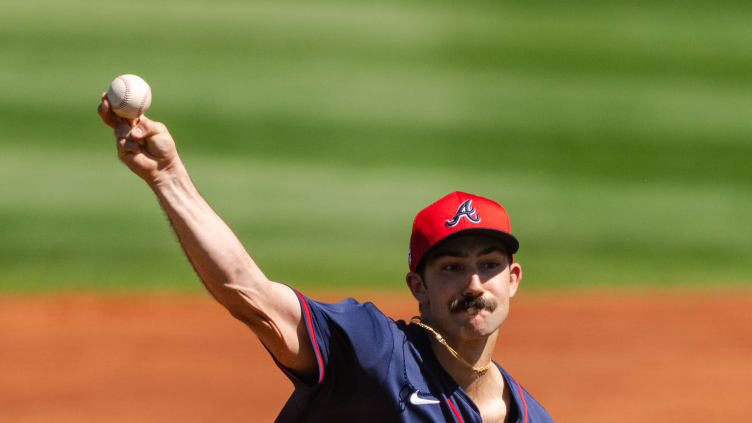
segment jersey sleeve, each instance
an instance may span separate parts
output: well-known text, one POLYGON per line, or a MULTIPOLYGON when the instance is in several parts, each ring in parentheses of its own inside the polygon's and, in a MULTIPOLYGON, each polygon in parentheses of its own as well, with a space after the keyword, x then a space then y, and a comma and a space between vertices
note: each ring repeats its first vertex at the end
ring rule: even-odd
POLYGON ((361 391, 363 387, 386 374, 394 348, 392 329, 394 322, 386 316, 371 303, 360 303, 351 298, 335 303, 326 303, 312 300, 294 290, 300 303, 302 314, 317 363, 317 373, 312 381, 302 381, 283 368, 297 390, 315 389, 332 394, 338 390, 340 397, 343 392, 353 394, 361 391))

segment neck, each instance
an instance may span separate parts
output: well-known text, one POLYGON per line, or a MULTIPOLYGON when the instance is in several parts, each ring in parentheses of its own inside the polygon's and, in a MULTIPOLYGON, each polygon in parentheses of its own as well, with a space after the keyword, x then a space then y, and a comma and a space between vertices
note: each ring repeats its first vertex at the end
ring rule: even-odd
MULTIPOLYGON (((453 378, 458 384, 464 388, 488 376, 489 371, 480 371, 476 369, 492 369, 493 365, 491 361, 498 335, 498 330, 485 337, 468 340, 464 340, 457 336, 451 336, 438 328, 432 328, 441 335, 460 358, 455 357, 444 344, 442 344, 429 330, 427 334, 433 352, 442 366, 453 378)), ((430 321, 423 321, 424 324, 431 325, 430 321)))

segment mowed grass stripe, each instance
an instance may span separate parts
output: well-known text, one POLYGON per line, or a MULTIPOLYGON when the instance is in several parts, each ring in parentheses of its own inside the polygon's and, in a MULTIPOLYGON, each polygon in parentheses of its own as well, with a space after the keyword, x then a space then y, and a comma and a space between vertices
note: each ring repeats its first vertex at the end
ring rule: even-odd
MULTIPOLYGON (((413 213, 425 203, 442 195, 448 186, 480 192, 502 200, 513 215, 513 226, 524 246, 517 258, 526 264, 526 279, 531 287, 572 286, 611 284, 703 284, 710 276, 715 283, 741 282, 749 271, 749 230, 734 225, 752 211, 739 190, 720 190, 715 186, 668 186, 646 190, 636 185, 588 184, 588 189, 538 176, 513 173, 480 173, 434 171, 415 192, 403 188, 411 178, 425 178, 429 171, 404 168, 376 169, 349 169, 247 160, 214 160, 190 156, 186 158, 201 191, 231 225, 269 276, 305 287, 350 285, 400 288, 406 267, 406 248, 413 213)), ((5 191, 3 196, 17 200, 4 203, 0 211, 4 225, 0 278, 3 290, 92 288, 117 289, 171 286, 178 289, 199 287, 150 191, 112 157, 92 154, 58 154, 55 158, 9 150, 3 156, 3 162, 44 164, 45 172, 5 191)))
MULTIPOLYGON (((505 47, 519 54, 499 55, 474 54, 484 50, 468 51, 465 60, 453 65, 472 67, 484 58, 488 64, 508 63, 506 57, 551 65, 581 66, 578 73, 590 66, 618 65, 619 72, 654 61, 661 64, 702 62, 720 72, 743 73, 706 58, 736 60, 750 55, 744 48, 750 34, 744 13, 750 13, 750 5, 739 2, 717 2, 712 5, 664 2, 637 5, 633 2, 581 2, 565 5, 549 2, 505 3, 475 2, 459 5, 448 2, 382 2, 378 3, 318 2, 305 4, 282 2, 214 2, 210 5, 202 2, 133 2, 134 7, 142 4, 147 12, 125 23, 112 18, 117 5, 101 4, 93 8, 88 1, 66 2, 31 1, 12 3, 5 9, 2 32, 30 39, 63 43, 76 38, 98 46, 112 41, 121 42, 124 36, 133 41, 151 41, 151 49, 165 45, 182 50, 208 48, 213 52, 228 52, 239 45, 250 44, 251 48, 267 48, 271 54, 301 53, 318 56, 324 50, 381 50, 384 55, 400 55, 412 50, 418 52, 417 60, 451 51, 453 47, 480 46, 503 52, 505 47), (546 51, 569 53, 553 63, 545 61, 558 57, 533 53, 546 51), (583 58, 610 57, 617 60, 602 62, 583 58), (728 48, 718 48, 719 42, 728 48)), ((708 69, 695 66, 686 71, 708 69)), ((655 71, 665 72, 665 65, 655 71)))

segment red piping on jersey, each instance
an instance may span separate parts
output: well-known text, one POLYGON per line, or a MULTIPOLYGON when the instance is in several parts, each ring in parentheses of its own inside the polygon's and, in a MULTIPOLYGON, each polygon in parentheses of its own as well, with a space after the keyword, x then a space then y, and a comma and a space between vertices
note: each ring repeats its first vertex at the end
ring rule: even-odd
POLYGON ((526 402, 524 396, 523 391, 519 383, 515 380, 518 390, 523 406, 524 417, 523 418, 523 423, 527 423, 528 416, 528 412, 526 402))
POLYGON ((319 370, 319 374, 318 383, 322 382, 324 375, 324 368, 323 363, 320 352, 318 347, 310 313, 309 307, 305 298, 301 293, 296 290, 294 290, 300 301, 303 305, 305 316, 306 322, 317 361, 319 370))
POLYGON ((464 422, 461 416, 458 412, 451 400, 445 396, 445 398, 451 409, 458 422, 459 423, 464 423, 464 422))

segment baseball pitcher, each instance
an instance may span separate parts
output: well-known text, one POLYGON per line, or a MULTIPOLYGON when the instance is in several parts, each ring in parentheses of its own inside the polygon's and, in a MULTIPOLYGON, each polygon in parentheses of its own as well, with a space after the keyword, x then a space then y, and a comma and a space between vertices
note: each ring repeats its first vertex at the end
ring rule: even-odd
POLYGON ((521 384, 492 359, 500 328, 509 311, 509 301, 517 291, 522 278, 522 267, 512 259, 519 242, 511 233, 508 215, 502 205, 483 197, 461 192, 451 192, 419 212, 414 219, 408 262, 407 285, 418 304, 419 314, 408 322, 391 320, 370 303, 359 303, 351 299, 332 304, 311 300, 290 286, 269 280, 246 251, 232 231, 199 194, 177 152, 173 139, 164 124, 142 117, 134 124, 114 114, 105 94, 97 110, 102 120, 114 130, 119 159, 150 186, 168 217, 190 263, 212 296, 256 334, 281 370, 291 379, 295 390, 278 416, 277 422, 508 422, 533 423, 554 422, 549 415, 521 384))

